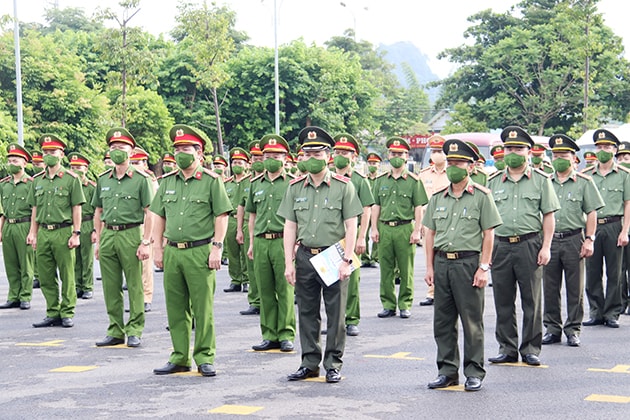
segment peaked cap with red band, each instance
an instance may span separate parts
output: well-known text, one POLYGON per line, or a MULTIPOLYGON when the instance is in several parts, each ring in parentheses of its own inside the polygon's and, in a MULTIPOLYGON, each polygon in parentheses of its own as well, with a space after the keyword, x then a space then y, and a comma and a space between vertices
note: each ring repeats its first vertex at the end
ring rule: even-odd
POLYGON ((42 150, 53 150, 58 149, 62 150, 66 149, 67 145, 63 141, 53 134, 43 134, 38 141, 42 150))
POLYGON ((32 161, 36 163, 41 162, 43 162, 43 156, 41 152, 37 150, 33 150, 31 153, 32 159, 32 161))
POLYGON ((439 135, 432 135, 428 140, 428 144, 431 149, 442 150, 443 146, 445 142, 445 138, 439 135))
POLYGON ((227 160, 222 156, 220 155, 216 155, 215 157, 214 155, 213 162, 212 160, 213 165, 219 165, 228 166, 227 160))
POLYGON ((238 160, 242 160, 246 162, 250 162, 250 156, 248 152, 242 148, 238 147, 235 147, 230 150, 229 155, 231 161, 238 160))
POLYGON ((116 142, 124 143, 130 145, 131 147, 135 147, 136 143, 134 138, 129 131, 122 127, 117 127, 109 130, 106 135, 106 140, 108 144, 116 142))
POLYGON ((262 151, 260 147, 260 141, 258 140, 253 140, 249 145, 249 149, 250 155, 255 156, 262 156, 262 151))
POLYGON ((382 158, 376 153, 369 153, 367 156, 367 162, 382 162, 382 158))
POLYGON ((182 124, 177 124, 172 127, 169 133, 170 138, 175 146, 180 145, 198 145, 204 150, 206 145, 208 141, 206 135, 199 130, 193 127, 182 124))
POLYGON ((90 162, 88 158, 81 154, 76 152, 73 152, 68 155, 68 157, 71 166, 89 166, 90 162))
POLYGON ((386 145, 387 149, 391 151, 398 152, 407 152, 410 150, 410 146, 408 142, 404 139, 401 137, 392 137, 387 140, 386 145))
POLYGON ((139 147, 135 147, 130 156, 130 160, 133 161, 148 160, 149 158, 149 154, 143 149, 139 147))
POLYGON ((260 148, 262 149, 263 153, 266 152, 289 153, 290 148, 286 140, 282 137, 278 135, 274 134, 269 134, 262 137, 260 141, 260 148))
POLYGON ((358 155, 360 151, 360 147, 359 143, 353 135, 345 133, 336 135, 334 138, 335 142, 333 149, 338 150, 348 150, 353 152, 358 155))
POLYGON ((176 161, 173 155, 174 154, 169 153, 165 153, 162 158, 163 163, 164 162, 167 162, 176 163, 176 161))
POLYGON ((12 143, 7 146, 7 156, 13 156, 20 157, 24 159, 28 162, 31 160, 31 154, 25 149, 20 145, 16 143, 12 143))

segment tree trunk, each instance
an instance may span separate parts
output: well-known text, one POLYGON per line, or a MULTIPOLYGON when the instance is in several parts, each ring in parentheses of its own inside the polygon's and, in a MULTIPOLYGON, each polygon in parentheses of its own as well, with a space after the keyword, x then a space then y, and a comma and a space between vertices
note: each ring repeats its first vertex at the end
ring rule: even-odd
POLYGON ((217 134, 217 154, 223 155, 224 151, 223 148, 223 144, 221 124, 218 99, 217 94, 217 90, 214 86, 211 90, 213 99, 213 103, 215 111, 215 115, 217 134))

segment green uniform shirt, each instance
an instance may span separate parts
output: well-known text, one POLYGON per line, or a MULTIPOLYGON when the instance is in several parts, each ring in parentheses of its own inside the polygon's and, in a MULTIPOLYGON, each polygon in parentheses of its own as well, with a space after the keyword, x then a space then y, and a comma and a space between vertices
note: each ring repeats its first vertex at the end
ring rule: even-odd
POLYGON ((423 183, 414 175, 404 171, 402 175, 396 179, 392 176, 390 172, 380 175, 375 181, 373 189, 373 193, 376 205, 380 206, 380 215, 379 220, 384 222, 393 221, 413 220, 415 216, 414 212, 416 207, 424 205, 428 203, 428 198, 423 183))
MULTIPOLYGON (((240 183, 239 187, 239 200, 236 206, 242 206, 245 208, 251 187, 252 174, 248 174, 240 183)), ((249 214, 246 210, 244 213, 244 220, 246 223, 249 219, 249 214)), ((248 226, 244 226, 245 229, 248 226)))
POLYGON ((569 177, 562 183, 554 173, 551 177, 552 183, 556 194, 561 204, 561 208, 555 213, 555 232, 565 232, 577 229, 583 229, 585 226, 585 215, 593 211, 602 208, 605 204, 594 182, 589 176, 573 171, 569 177))
POLYGON ((83 204, 85 200, 80 181, 77 175, 70 171, 64 168, 60 168, 54 176, 50 178, 47 170, 41 172, 34 177, 32 188, 30 189, 27 202, 30 206, 37 207, 36 222, 44 224, 58 224, 66 222, 72 222, 72 207, 83 204))
POLYGON ((153 195, 153 189, 149 175, 136 169, 133 165, 129 165, 128 169, 121 179, 118 179, 115 174, 115 168, 107 171, 99 176, 92 202, 93 207, 102 208, 101 220, 110 225, 118 225, 140 223, 144 223, 144 209, 150 205, 153 195))
POLYGON ((25 173, 24 174, 17 183, 15 183, 12 176, 5 177, 0 182, 0 192, 1 204, 4 210, 4 214, 7 219, 18 219, 31 216, 32 212, 31 206, 28 203, 28 196, 32 183, 33 179, 25 173))
POLYGON ((374 197, 372 193, 371 188, 365 176, 353 171, 350 177, 352 183, 358 195, 360 203, 363 207, 367 207, 372 206, 375 202, 374 197))
POLYGON ((236 180, 236 177, 233 176, 227 179, 225 183, 225 188, 233 208, 232 214, 236 217, 236 210, 239 205, 245 205, 249 188, 251 177, 249 174, 239 181, 236 180))
POLYGON ((85 194, 86 202, 82 206, 82 216, 90 216, 94 215, 94 206, 92 205, 92 201, 96 188, 96 183, 86 178, 82 181, 82 185, 84 196, 85 194))
POLYGON ((606 206, 598 210, 598 218, 603 218, 613 216, 623 216, 624 212, 624 202, 630 200, 630 175, 626 169, 618 165, 614 164, 611 172, 603 176, 599 170, 599 165, 584 170, 583 173, 591 176, 606 206))
POLYGON ((493 174, 488 181, 488 186, 491 190, 497 207, 504 223, 495 230, 496 236, 513 236, 542 231, 542 215, 558 210, 560 205, 550 180, 545 173, 528 166, 522 177, 516 183, 508 174, 507 169, 493 174))
POLYGON ((299 242, 308 247, 327 247, 339 241, 345 237, 345 228, 344 221, 363 213, 363 209, 353 185, 346 177, 335 175, 325 168, 327 172, 321 184, 317 187, 313 184, 310 174, 303 176, 292 181, 280 206, 278 214, 287 220, 297 223, 297 238, 299 242))
POLYGON ((166 222, 164 235, 168 240, 176 242, 185 242, 202 240, 214 237, 214 221, 216 217, 233 210, 222 179, 217 175, 200 165, 189 179, 185 179, 181 170, 174 171, 164 176, 150 208, 151 211, 161 217, 166 218, 166 222))
POLYGON ((470 179, 474 182, 480 185, 485 186, 487 185, 487 181, 488 175, 485 171, 481 170, 478 168, 474 168, 471 174, 470 175, 470 179))
POLYGON ((434 249, 446 252, 465 251, 476 251, 481 252, 483 238, 481 234, 484 230, 494 228, 500 225, 502 221, 493 199, 490 191, 469 179, 461 197, 454 197, 451 186, 438 191, 433 194, 426 209, 422 224, 431 230, 435 231, 434 249))
POLYGON ((269 178, 266 172, 262 175, 252 179, 248 197, 245 208, 246 212, 256 214, 253 236, 268 232, 283 232, 285 222, 282 216, 278 214, 278 209, 288 187, 289 183, 293 178, 290 175, 283 171, 279 177, 272 181, 269 178))

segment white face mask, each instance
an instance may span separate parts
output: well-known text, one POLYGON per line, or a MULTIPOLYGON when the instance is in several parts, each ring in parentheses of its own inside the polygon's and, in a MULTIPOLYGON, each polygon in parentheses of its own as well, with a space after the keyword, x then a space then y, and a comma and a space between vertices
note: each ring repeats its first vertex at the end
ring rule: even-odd
POLYGON ((441 164, 445 162, 446 161, 446 157, 445 154, 441 153, 433 153, 431 156, 431 160, 436 164, 441 164))

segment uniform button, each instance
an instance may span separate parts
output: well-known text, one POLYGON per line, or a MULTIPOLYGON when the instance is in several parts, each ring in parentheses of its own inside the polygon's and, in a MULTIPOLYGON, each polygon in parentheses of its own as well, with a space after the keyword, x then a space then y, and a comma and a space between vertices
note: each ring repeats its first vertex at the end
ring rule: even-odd
POLYGON ((118 219, 113 219, 113 222, 116 222, 117 220, 118 219))
POLYGON ((113 207, 114 210, 117 210, 117 207, 113 207))
POLYGON ((186 187, 188 184, 186 181, 185 183, 186 187))
POLYGON ((177 229, 181 231, 183 229, 180 227, 177 229))
POLYGON ((314 205, 315 208, 319 207, 317 206, 319 205, 314 205))
POLYGON ((316 220, 316 219, 314 219, 313 221, 315 224, 316 220))
POLYGON ((186 200, 186 197, 182 197, 182 200, 186 200))
POLYGON ((185 213, 181 212, 180 211, 180 215, 183 215, 185 213))
POLYGON ((453 231, 456 229, 452 228, 450 229, 453 231))

